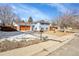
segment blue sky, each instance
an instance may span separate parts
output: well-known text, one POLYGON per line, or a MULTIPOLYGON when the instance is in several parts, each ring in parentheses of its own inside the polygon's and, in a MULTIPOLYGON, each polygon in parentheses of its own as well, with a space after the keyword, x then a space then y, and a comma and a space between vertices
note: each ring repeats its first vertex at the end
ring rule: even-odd
POLYGON ((52 20, 59 16, 68 12, 68 13, 72 13, 73 10, 79 10, 79 4, 77 3, 66 3, 60 4, 62 3, 58 4, 60 3, 56 4, 58 3, 50 3, 52 4, 48 3, 8 3, 4 4, 0 4, 0 6, 5 5, 7 5, 13 8, 13 12, 17 14, 21 19, 26 21, 30 15, 34 20, 42 20, 43 19, 52 20))

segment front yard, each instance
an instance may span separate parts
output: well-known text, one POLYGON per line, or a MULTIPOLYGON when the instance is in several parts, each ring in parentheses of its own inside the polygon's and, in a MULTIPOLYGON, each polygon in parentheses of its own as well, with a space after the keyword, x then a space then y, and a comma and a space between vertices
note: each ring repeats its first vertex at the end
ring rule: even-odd
POLYGON ((36 39, 37 40, 28 40, 30 41, 23 40, 19 41, 13 40, 14 41, 7 40, 1 41, 0 44, 0 52, 2 52, 15 49, 24 47, 35 44, 43 42, 44 41, 40 40, 36 39))
POLYGON ((35 44, 40 43, 45 41, 41 40, 40 41, 38 34, 34 33, 36 34, 35 36, 33 32, 22 32, 24 33, 15 31, 13 32, 0 32, 0 52, 2 52, 15 49, 24 47, 35 44))
MULTIPOLYGON (((1 35, 2 39, 4 39, 6 40, 1 41, 0 44, 0 52, 1 52, 14 49, 24 47, 35 44, 43 42, 44 41, 37 39, 41 36, 39 36, 40 34, 33 32, 34 33, 30 32, 32 33, 27 32, 23 33, 19 32, 1 32, 2 34, 1 35), (5 38, 3 38, 3 37, 4 37, 5 38)), ((52 38, 51 36, 52 40, 54 38, 55 39, 62 36, 70 34, 73 34, 69 32, 63 32, 57 31, 55 32, 51 31, 47 31, 42 34, 46 34, 47 34, 49 39, 52 34, 52 38), (53 37, 56 36, 55 38, 53 37)), ((44 35, 44 36, 45 36, 46 35, 44 35)))

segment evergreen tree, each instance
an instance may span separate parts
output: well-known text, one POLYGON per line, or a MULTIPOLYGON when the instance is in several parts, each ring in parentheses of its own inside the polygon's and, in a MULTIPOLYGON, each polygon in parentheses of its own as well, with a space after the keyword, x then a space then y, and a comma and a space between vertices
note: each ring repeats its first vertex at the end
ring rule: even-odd
POLYGON ((32 17, 29 17, 28 22, 32 23, 33 21, 32 17))

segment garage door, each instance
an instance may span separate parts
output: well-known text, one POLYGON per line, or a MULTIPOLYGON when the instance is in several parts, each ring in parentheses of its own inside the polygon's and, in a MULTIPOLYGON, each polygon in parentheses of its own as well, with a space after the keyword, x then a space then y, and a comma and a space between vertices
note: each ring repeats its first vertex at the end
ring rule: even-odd
POLYGON ((25 29, 26 30, 30 30, 30 26, 26 26, 25 29))
POLYGON ((30 32, 30 26, 20 26, 20 30, 22 31, 26 31, 29 30, 30 32))

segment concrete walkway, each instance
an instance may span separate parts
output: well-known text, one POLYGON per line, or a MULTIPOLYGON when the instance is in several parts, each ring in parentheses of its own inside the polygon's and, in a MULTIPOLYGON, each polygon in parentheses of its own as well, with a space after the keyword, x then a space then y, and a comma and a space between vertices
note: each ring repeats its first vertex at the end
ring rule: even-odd
POLYGON ((72 40, 66 44, 54 51, 47 56, 79 56, 79 33, 75 35, 74 40, 72 40))
POLYGON ((63 42, 59 42, 51 40, 44 42, 32 45, 22 48, 15 49, 13 50, 0 53, 0 55, 5 56, 33 56, 31 55, 36 56, 42 56, 47 55, 54 51, 60 47, 67 43, 74 38, 74 34, 69 34, 71 35, 64 36, 57 39, 57 40, 61 40, 63 42))

